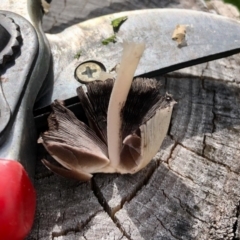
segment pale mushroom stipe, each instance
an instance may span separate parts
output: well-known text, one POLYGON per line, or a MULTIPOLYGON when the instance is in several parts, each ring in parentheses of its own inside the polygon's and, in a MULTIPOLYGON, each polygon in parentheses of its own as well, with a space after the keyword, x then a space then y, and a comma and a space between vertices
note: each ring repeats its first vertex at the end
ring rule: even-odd
POLYGON ((175 103, 171 95, 160 96, 160 89, 161 85, 156 79, 139 78, 133 79, 137 67, 146 45, 137 43, 124 43, 122 58, 120 64, 116 79, 107 79, 103 81, 98 80, 90 82, 85 85, 86 89, 81 86, 76 90, 88 121, 87 123, 80 121, 76 117, 70 110, 65 107, 61 101, 55 100, 51 107, 53 111, 48 120, 49 130, 40 135, 38 142, 43 144, 48 153, 60 164, 56 165, 46 160, 42 160, 43 164, 52 171, 63 176, 77 179, 82 181, 86 181, 90 179, 94 173, 113 173, 115 172, 124 174, 128 173, 132 174, 137 172, 146 166, 157 153, 167 133, 171 118, 173 107, 175 103))

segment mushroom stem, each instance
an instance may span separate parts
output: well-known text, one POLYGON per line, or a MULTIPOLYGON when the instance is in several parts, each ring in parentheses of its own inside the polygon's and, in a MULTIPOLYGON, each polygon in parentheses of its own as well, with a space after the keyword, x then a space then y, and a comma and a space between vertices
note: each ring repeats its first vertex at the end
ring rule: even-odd
POLYGON ((113 89, 111 94, 108 108, 107 121, 107 130, 108 152, 110 161, 112 167, 116 168, 120 161, 120 153, 122 145, 122 137, 121 128, 122 124, 121 111, 124 106, 130 89, 134 74, 139 62, 145 48, 145 44, 141 43, 124 43, 123 48, 123 52, 119 70, 118 71, 117 77, 114 83, 113 89))

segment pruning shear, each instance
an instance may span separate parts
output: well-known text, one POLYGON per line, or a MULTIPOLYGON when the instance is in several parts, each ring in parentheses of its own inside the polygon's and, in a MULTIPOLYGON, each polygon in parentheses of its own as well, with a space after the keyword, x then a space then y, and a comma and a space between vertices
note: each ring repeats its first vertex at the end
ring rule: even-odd
MULTIPOLYGON (((110 73, 119 61, 122 48, 122 41, 130 41, 145 42, 146 50, 134 76, 153 77, 168 73, 183 68, 232 55, 240 52, 240 26, 239 22, 213 14, 188 10, 166 9, 142 10, 112 14, 83 22, 70 27, 57 35, 44 34, 41 27, 41 22, 44 10, 41 0, 17 1, 3 0, 0 12, 0 104, 0 200, 0 236, 6 236, 5 239, 23 239, 29 231, 33 221, 35 205, 35 192, 30 179, 34 176, 34 168, 35 164, 37 132, 45 128, 47 118, 50 112, 49 104, 56 99, 64 100, 66 106, 71 109, 77 114, 81 114, 77 108, 79 101, 76 96, 76 88, 82 84, 97 79, 101 73, 110 73), (116 35, 116 42, 103 45, 102 41, 115 34, 110 21, 124 17, 128 19, 121 26, 116 35), (22 227, 22 217, 27 224, 25 228, 22 227), (172 33, 179 30, 180 25, 180 30, 174 38, 172 33), (17 232, 11 229, 22 229, 17 232)), ((44 6, 49 5, 45 1, 44 6)))

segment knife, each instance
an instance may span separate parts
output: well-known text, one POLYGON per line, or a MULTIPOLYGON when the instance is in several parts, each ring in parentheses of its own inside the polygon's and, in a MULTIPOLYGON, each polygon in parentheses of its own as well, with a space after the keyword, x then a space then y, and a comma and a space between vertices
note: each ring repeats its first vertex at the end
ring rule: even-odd
POLYGON ((37 127, 41 132, 46 126, 46 120, 51 110, 49 104, 56 99, 64 100, 66 106, 73 110, 75 114, 83 115, 83 111, 76 96, 76 88, 83 84, 79 80, 75 73, 80 69, 81 70, 80 77, 84 77, 86 81, 96 79, 100 72, 110 72, 119 62, 123 41, 131 41, 144 42, 146 45, 146 49, 138 67, 135 76, 148 77, 159 76, 174 71, 202 63, 226 57, 240 52, 240 25, 238 21, 214 14, 190 10, 168 9, 156 9, 152 10, 142 10, 117 13, 104 16, 93 19, 74 25, 55 35, 46 34, 50 44, 52 51, 54 66, 53 70, 54 80, 54 86, 52 95, 50 101, 39 106, 35 109, 34 114, 37 127), (102 40, 106 39, 114 34, 110 21, 123 17, 127 17, 117 34, 117 42, 106 45, 102 45, 102 40), (182 25, 186 27, 186 46, 179 47, 177 43, 172 40, 172 35, 177 25, 182 25), (84 76, 85 70, 92 72, 94 76, 84 76), (81 52, 79 59, 74 58, 77 52, 81 52))

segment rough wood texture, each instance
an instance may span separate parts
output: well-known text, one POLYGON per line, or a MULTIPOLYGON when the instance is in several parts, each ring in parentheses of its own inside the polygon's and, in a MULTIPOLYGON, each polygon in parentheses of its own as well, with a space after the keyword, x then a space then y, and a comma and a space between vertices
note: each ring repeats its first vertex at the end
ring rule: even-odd
POLYGON ((236 229, 238 225, 237 218, 239 214, 239 170, 240 165, 239 156, 239 147, 240 115, 238 108, 239 102, 239 86, 230 86, 224 83, 218 83, 203 79, 166 78, 166 87, 175 97, 178 101, 178 106, 175 110, 169 135, 164 146, 156 158, 161 159, 161 163, 152 176, 149 182, 131 202, 125 204, 122 209, 115 214, 115 219, 130 239, 234 239, 238 239, 236 229), (166 151, 167 148, 169 152, 168 157, 163 157, 162 151, 166 151))
POLYGON ((178 8, 186 8, 200 10, 208 10, 203 0, 190 0, 186 1, 180 0, 141 0, 143 1, 137 0, 132 1, 128 0, 106 0, 102 1, 92 0, 53 0, 51 6, 49 14, 45 16, 43 26, 46 32, 52 33, 56 33, 61 31, 65 28, 73 24, 75 24, 91 18, 97 17, 108 14, 119 12, 139 9, 152 8, 167 8, 171 7, 178 8))
MULTIPOLYGON (((169 91, 179 103, 175 107, 169 133, 165 140, 161 149, 155 158, 156 162, 152 162, 148 167, 135 175, 97 174, 90 183, 80 183, 64 179, 52 174, 38 162, 35 184, 38 194, 38 205, 35 223, 28 240, 41 239, 67 240, 114 239, 148 240, 157 239, 195 239, 199 240, 206 239, 227 239, 235 240, 240 239, 240 105, 239 54, 232 57, 201 65, 175 72, 167 76, 159 78, 163 85, 162 92, 169 91)), ((222 4, 220 1, 210 1, 216 12, 221 4, 221 14, 229 14, 233 8, 222 4)), ((198 0, 188 2, 189 6, 193 6, 197 9, 205 9, 198 0)), ((180 6, 168 1, 161 1, 161 6, 180 6)), ((147 2, 134 1, 129 7, 140 5, 144 7, 147 2)), ((39 159, 44 155, 44 151, 39 149, 39 159)), ((130 3, 122 1, 125 6, 130 3)), ((155 1, 156 7, 159 1, 155 1)))

